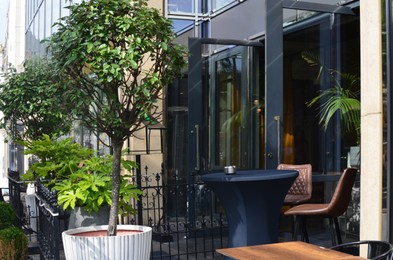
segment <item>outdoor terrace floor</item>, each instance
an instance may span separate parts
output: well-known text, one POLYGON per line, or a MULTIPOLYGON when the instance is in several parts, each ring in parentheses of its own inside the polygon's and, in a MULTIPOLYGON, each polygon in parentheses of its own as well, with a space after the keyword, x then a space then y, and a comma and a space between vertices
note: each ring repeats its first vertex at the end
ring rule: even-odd
MULTIPOLYGON (((153 259, 163 259, 180 260, 187 259, 191 260, 202 259, 224 259, 221 255, 211 250, 210 252, 194 254, 189 252, 194 249, 195 245, 199 247, 205 246, 209 247, 210 245, 214 244, 216 248, 221 248, 219 245, 220 241, 213 241, 209 240, 201 241, 201 237, 197 240, 188 238, 188 239, 179 238, 179 241, 160 243, 154 240, 152 249, 153 253, 153 259), (189 250, 187 256, 187 246, 189 250)), ((331 242, 330 231, 326 224, 321 222, 311 222, 308 226, 308 230, 310 243, 326 247, 331 247, 331 242)), ((287 223, 283 223, 280 231, 279 242, 291 241, 290 227, 287 223)), ((342 233, 343 243, 359 240, 355 236, 342 233)), ((39 260, 40 258, 39 254, 31 254, 29 257, 30 260, 39 260)), ((60 252, 61 259, 65 259, 63 252, 60 252)), ((35 243, 33 236, 31 244, 35 243)), ((202 251, 209 251, 209 250, 199 250, 202 251)), ((224 238, 224 243, 227 241, 224 238)))

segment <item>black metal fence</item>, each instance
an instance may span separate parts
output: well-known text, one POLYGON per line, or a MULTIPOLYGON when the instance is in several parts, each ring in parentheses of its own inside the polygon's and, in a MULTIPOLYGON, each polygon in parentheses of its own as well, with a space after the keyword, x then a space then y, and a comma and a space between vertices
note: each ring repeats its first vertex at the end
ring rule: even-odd
MULTIPOLYGON (((148 174, 148 169, 146 166, 145 173, 141 174, 141 187, 143 194, 139 204, 135 202, 135 206, 138 212, 138 220, 136 224, 146 225, 153 227, 153 239, 151 259, 223 259, 215 251, 215 249, 225 247, 227 242, 227 224, 222 210, 211 191, 207 188, 203 182, 196 182, 191 185, 185 183, 175 175, 171 176, 170 180, 163 180, 162 173, 152 174, 148 174)), ((130 223, 134 223, 133 218, 130 223)))
POLYGON ((45 259, 51 259, 55 260, 60 259, 62 247, 61 233, 65 230, 69 216, 69 215, 60 210, 58 206, 57 199, 57 193, 51 190, 46 187, 37 179, 36 186, 36 202, 38 213, 38 233, 37 238, 40 250, 41 257, 45 259))
POLYGON ((19 172, 10 170, 8 170, 8 178, 9 182, 8 193, 8 198, 9 202, 15 210, 17 218, 16 221, 16 225, 22 228, 27 235, 29 239, 29 253, 34 254, 39 252, 38 245, 39 244, 35 243, 37 235, 37 222, 38 214, 36 208, 29 202, 34 201, 34 195, 30 195, 26 193, 27 187, 30 182, 22 181, 20 178, 19 172))
MULTIPOLYGON (((132 201, 138 214, 118 219, 120 224, 130 224, 147 225, 153 227, 153 235, 151 259, 223 259, 214 249, 225 247, 227 242, 227 228, 225 218, 215 198, 201 181, 191 185, 185 183, 175 175, 164 181, 162 172, 158 173, 149 173, 146 166, 142 174, 140 170, 135 173, 133 181, 144 192, 139 201, 132 201)), ((66 229, 69 216, 60 210, 57 204, 57 194, 36 181, 36 200, 38 228, 37 237, 41 259, 64 259, 62 249, 61 232, 66 229)), ((30 228, 29 217, 26 213, 26 204, 21 196, 25 191, 26 184, 19 180, 19 173, 10 173, 10 201, 20 213, 20 220, 26 228, 30 228)))

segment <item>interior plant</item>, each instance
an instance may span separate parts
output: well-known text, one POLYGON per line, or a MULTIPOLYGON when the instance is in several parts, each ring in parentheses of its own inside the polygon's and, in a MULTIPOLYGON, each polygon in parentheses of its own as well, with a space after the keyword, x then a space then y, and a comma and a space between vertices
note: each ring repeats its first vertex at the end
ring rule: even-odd
POLYGON ((28 241, 26 236, 21 228, 13 226, 0 230, 0 259, 27 259, 27 245, 28 241))
POLYGON ((116 235, 119 197, 121 182, 121 161, 124 142, 137 131, 145 127, 144 123, 148 117, 157 117, 161 114, 157 103, 162 94, 162 88, 172 82, 180 73, 185 64, 186 48, 172 42, 175 36, 172 30, 171 21, 162 16, 160 10, 149 7, 147 0, 90 0, 69 6, 70 12, 69 16, 62 18, 57 26, 58 30, 51 38, 49 46, 57 67, 64 71, 69 80, 64 94, 70 107, 79 120, 92 131, 104 133, 110 138, 110 143, 113 154, 113 160, 111 173, 112 183, 112 203, 108 228, 108 235, 116 235))
POLYGON ((317 55, 309 52, 302 52, 302 58, 311 66, 318 66, 318 72, 317 79, 320 79, 322 76, 327 74, 331 81, 331 87, 321 90, 318 95, 307 103, 308 106, 312 106, 319 105, 320 109, 319 116, 320 117, 319 122, 323 127, 325 131, 337 111, 340 116, 341 128, 346 133, 355 133, 357 143, 360 143, 360 77, 354 74, 341 72, 330 68, 326 68, 317 55))

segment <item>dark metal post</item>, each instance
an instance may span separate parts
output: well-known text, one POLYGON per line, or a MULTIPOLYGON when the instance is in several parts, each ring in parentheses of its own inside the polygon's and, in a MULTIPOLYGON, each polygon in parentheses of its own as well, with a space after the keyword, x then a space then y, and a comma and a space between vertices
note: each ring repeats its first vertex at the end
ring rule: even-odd
POLYGON ((265 0, 266 9, 266 13, 265 17, 266 21, 265 42, 265 92, 266 122, 265 122, 267 134, 265 138, 266 148, 265 166, 267 169, 272 168, 276 168, 278 164, 282 153, 281 136, 281 128, 283 116, 283 111, 282 107, 283 101, 283 9, 282 0, 265 0))
MULTIPOLYGON (((136 156, 136 162, 138 166, 137 170, 136 171, 136 182, 138 189, 142 189, 142 184, 141 165, 141 156, 142 155, 138 154, 136 156)), ((139 199, 137 202, 137 210, 138 216, 137 214, 138 225, 143 225, 143 216, 142 199, 142 195, 138 195, 139 199)))
POLYGON ((393 161, 390 156, 393 150, 393 140, 392 138, 393 134, 392 115, 393 111, 392 92, 392 85, 393 65, 392 67, 393 55, 392 51, 393 45, 392 33, 391 31, 393 27, 392 9, 392 5, 391 0, 386 0, 386 21, 385 19, 386 27, 386 75, 387 97, 387 130, 387 159, 386 163, 387 179, 388 192, 387 196, 388 218, 388 224, 386 228, 388 231, 388 238, 389 242, 393 243, 393 233, 390 228, 393 227, 393 195, 392 197, 393 189, 393 178, 392 174, 393 166, 393 161))

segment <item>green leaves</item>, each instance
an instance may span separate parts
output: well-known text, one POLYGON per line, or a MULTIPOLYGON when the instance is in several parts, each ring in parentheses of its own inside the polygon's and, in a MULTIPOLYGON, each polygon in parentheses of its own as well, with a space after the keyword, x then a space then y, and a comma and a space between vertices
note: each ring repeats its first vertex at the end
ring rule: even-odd
MULTIPOLYGON (((109 155, 104 156, 92 156, 80 162, 76 170, 71 173, 66 179, 54 183, 54 189, 58 191, 58 203, 63 206, 64 210, 74 209, 76 207, 82 207, 90 213, 93 211, 98 212, 100 207, 103 205, 112 205, 112 199, 111 195, 112 189, 112 180, 111 176, 112 164, 113 158, 109 155)), ((138 197, 142 192, 133 185, 129 184, 128 175, 121 176, 119 208, 122 214, 134 213, 134 209, 130 203, 131 198, 138 199, 138 197)), ((125 169, 131 170, 137 166, 135 162, 124 160, 122 160, 122 164, 125 169)))
POLYGON ((321 78, 323 73, 327 73, 331 80, 325 84, 331 83, 334 86, 321 91, 318 95, 310 101, 306 103, 307 107, 318 105, 320 110, 318 116, 320 117, 319 122, 323 127, 326 132, 329 124, 336 113, 339 113, 342 130, 347 133, 356 133, 357 139, 360 137, 360 77, 356 75, 348 73, 344 73, 334 70, 325 68, 325 67, 317 55, 307 52, 302 52, 302 58, 311 66, 319 66, 319 69, 317 79, 321 78))
POLYGON ((184 48, 172 43, 174 36, 171 26, 171 22, 162 16, 159 10, 148 7, 146 0, 123 0, 119 1, 97 0, 90 0, 70 7, 70 15, 62 19, 58 32, 53 35, 50 46, 54 59, 59 67, 64 69, 68 76, 74 80, 67 85, 67 103, 71 104, 78 117, 92 130, 106 133, 112 138, 124 140, 140 128, 141 116, 147 112, 153 113, 157 107, 156 102, 160 99, 161 89, 179 75, 185 63, 186 52, 184 48), (116 120, 125 111, 131 111, 132 118, 116 120), (91 109, 91 107, 102 108, 106 109, 91 109))
POLYGON ((78 170, 78 166, 82 159, 83 160, 92 157, 93 151, 87 148, 83 147, 78 143, 73 142, 72 138, 58 139, 55 137, 51 137, 47 135, 43 135, 40 139, 34 140, 30 142, 22 142, 21 144, 25 146, 24 154, 29 155, 29 154, 34 155, 37 161, 27 170, 26 174, 22 175, 22 178, 26 180, 36 180, 37 177, 43 178, 50 183, 54 182, 58 179, 68 178, 70 174, 78 170))
POLYGON ((20 73, 7 75, 7 79, 6 83, 0 86, 0 109, 3 113, 4 117, 1 122, 1 126, 6 129, 8 135, 14 140, 27 140, 38 139, 44 134, 52 135, 53 134, 65 134, 70 131, 72 114, 69 111, 63 98, 65 75, 55 67, 53 62, 41 59, 26 62, 24 71, 20 73), (18 126, 24 126, 24 132, 18 131, 18 126))

